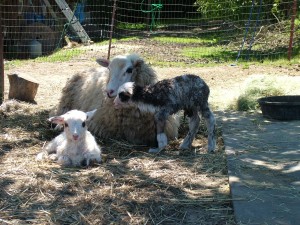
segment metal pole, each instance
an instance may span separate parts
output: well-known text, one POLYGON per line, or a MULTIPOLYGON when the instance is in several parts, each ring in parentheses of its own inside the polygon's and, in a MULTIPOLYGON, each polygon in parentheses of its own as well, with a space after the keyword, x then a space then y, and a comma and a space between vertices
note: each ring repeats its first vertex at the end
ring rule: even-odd
POLYGON ((108 59, 109 61, 110 57, 111 46, 113 33, 114 23, 115 18, 116 4, 116 0, 114 0, 113 8, 112 17, 111 25, 110 36, 109 42, 108 53, 107 59, 108 59))
POLYGON ((292 52, 293 44, 294 28, 294 23, 297 11, 297 0, 294 0, 293 5, 293 10, 291 18, 291 23, 290 38, 288 52, 288 60, 291 60, 292 52))
POLYGON ((147 16, 147 23, 148 31, 151 31, 151 12, 152 14, 151 9, 151 0, 148 0, 147 11, 148 11, 147 16))
POLYGON ((4 100, 4 65, 3 60, 4 62, 3 51, 3 38, 2 21, 2 17, 0 13, 0 104, 2 104, 4 100))

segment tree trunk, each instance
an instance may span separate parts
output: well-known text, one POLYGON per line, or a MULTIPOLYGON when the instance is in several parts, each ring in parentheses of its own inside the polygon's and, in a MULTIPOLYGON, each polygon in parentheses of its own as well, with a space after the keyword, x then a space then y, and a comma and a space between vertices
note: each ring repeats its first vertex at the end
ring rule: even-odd
POLYGON ((9 99, 15 99, 28 102, 35 103, 34 99, 37 93, 37 91, 39 84, 31 77, 25 74, 8 74, 9 84, 10 84, 9 91, 9 99))

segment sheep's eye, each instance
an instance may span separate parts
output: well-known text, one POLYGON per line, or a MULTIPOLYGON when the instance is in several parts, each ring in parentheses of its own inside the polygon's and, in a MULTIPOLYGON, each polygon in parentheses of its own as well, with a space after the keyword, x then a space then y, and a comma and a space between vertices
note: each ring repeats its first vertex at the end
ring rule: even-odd
POLYGON ((132 73, 133 70, 130 66, 126 71, 126 73, 132 73))
POLYGON ((68 127, 68 123, 65 123, 64 126, 67 127, 68 127))
POLYGON ((120 92, 122 93, 119 93, 119 97, 122 103, 123 102, 127 102, 129 100, 130 96, 126 95, 124 92, 120 92))
POLYGON ((82 127, 85 127, 86 125, 86 123, 84 121, 82 124, 82 127))

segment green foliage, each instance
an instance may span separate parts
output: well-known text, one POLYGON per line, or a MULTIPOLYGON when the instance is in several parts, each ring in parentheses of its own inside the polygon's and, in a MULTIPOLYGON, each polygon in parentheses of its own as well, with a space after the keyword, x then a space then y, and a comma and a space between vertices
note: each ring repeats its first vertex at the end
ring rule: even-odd
MULTIPOLYGON (((198 7, 198 11, 201 12, 202 16, 207 19, 211 20, 222 19, 223 17, 230 18, 235 21, 239 21, 243 20, 248 19, 250 10, 252 8, 253 13, 258 12, 260 7, 260 1, 254 1, 253 9, 252 6, 252 0, 230 0, 226 1, 206 0, 197 0, 194 4, 198 7)), ((282 8, 285 8, 287 3, 280 0, 262 0, 261 8, 261 12, 260 19, 267 18, 275 18, 276 17, 280 19, 288 18, 288 15, 284 15, 282 8)))

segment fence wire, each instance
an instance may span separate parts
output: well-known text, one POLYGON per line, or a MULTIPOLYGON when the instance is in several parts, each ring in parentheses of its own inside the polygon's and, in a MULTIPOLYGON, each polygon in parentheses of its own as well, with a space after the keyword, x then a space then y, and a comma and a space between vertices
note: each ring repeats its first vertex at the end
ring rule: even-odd
POLYGON ((272 60, 286 58, 292 33, 292 56, 299 56, 300 37, 299 2, 295 11, 298 11, 293 32, 291 32, 291 19, 293 15, 293 7, 296 0, 242 0, 234 1, 194 0, 116 0, 116 8, 113 22, 113 1, 109 0, 20 0, 0 0, 1 11, 4 39, 4 59, 23 59, 60 53, 62 58, 74 57, 93 49, 93 53, 84 57, 94 57, 107 51, 112 23, 114 25, 112 34, 114 46, 112 54, 135 52, 150 60, 174 63, 198 63, 221 62, 232 62, 240 60, 261 61, 268 59, 272 60), (94 46, 89 49, 85 46, 94 46))

